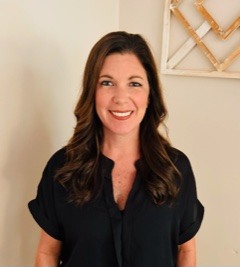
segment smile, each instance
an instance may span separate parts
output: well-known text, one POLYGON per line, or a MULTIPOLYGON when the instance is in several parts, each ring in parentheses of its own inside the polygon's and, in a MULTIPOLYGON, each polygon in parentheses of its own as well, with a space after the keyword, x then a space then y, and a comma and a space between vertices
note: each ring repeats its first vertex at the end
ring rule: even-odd
POLYGON ((133 112, 134 111, 119 112, 121 111, 110 111, 110 112, 115 118, 122 119, 126 119, 130 117, 133 112))

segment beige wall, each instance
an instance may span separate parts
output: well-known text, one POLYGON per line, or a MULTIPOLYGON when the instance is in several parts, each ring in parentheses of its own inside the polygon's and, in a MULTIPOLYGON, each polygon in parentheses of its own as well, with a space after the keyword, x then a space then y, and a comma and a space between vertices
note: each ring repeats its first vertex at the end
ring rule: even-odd
MULTIPOLYGON (((169 134, 173 145, 182 150, 188 155, 192 163, 197 181, 199 197, 205 206, 206 211, 202 228, 197 236, 198 246, 198 260, 199 266, 240 267, 240 81, 231 79, 173 76, 162 75, 161 77, 169 112, 169 118, 167 124, 170 132, 169 134)), ((120 7, 120 29, 143 33, 150 42, 158 62, 160 62, 161 54, 161 41, 164 1, 154 0, 122 0, 120 7)), ((229 1, 222 2, 226 7, 221 6, 221 10, 229 10, 229 1)))
MULTIPOLYGON (((149 40, 159 65, 161 54, 162 19, 164 0, 94 0, 46 1, 13 0, 0 2, 0 120, 1 124, 0 137, 0 184, 1 190, 0 199, 0 266, 23 266, 32 265, 38 233, 38 228, 33 221, 26 208, 28 200, 34 196, 41 171, 49 156, 66 142, 71 134, 74 123, 72 112, 78 93, 82 70, 89 50, 95 41, 106 32, 119 29, 141 33, 149 40)), ((173 144, 182 150, 190 157, 196 175, 199 197, 207 208, 204 223, 198 235, 199 266, 240 266, 240 155, 240 104, 240 80, 193 77, 161 76, 170 116, 167 122, 173 144)))
POLYGON ((26 207, 27 203, 36 194, 36 188, 43 167, 50 155, 57 149, 64 145, 70 136, 74 125, 74 120, 72 112, 78 94, 82 71, 86 58, 91 47, 99 37, 110 31, 117 30, 119 21, 118 6, 118 0, 72 0, 68 1, 44 0, 38 1, 22 0, 0 1, 0 117, 1 121, 0 140, 0 171, 1 175, 0 184, 1 191, 0 196, 0 266, 32 266, 39 228, 32 219, 26 207))

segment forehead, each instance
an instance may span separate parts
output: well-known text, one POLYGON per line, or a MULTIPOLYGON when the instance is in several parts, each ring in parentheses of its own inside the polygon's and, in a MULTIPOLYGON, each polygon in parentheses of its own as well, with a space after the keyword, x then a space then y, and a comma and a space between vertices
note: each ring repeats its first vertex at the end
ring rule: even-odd
POLYGON ((131 71, 142 72, 146 74, 144 67, 139 59, 135 54, 131 53, 114 53, 109 55, 104 59, 103 65, 101 69, 101 73, 104 71, 116 71, 122 69, 122 70, 131 71))

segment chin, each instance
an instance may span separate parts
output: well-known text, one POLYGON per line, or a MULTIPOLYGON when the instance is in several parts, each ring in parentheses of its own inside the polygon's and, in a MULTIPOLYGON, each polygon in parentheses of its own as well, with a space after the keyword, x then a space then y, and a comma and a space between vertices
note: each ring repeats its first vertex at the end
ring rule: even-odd
POLYGON ((108 128, 110 129, 107 129, 107 133, 111 135, 127 136, 128 135, 138 135, 139 129, 140 128, 126 129, 127 128, 118 129, 120 128, 116 129, 117 128, 112 129, 108 128))

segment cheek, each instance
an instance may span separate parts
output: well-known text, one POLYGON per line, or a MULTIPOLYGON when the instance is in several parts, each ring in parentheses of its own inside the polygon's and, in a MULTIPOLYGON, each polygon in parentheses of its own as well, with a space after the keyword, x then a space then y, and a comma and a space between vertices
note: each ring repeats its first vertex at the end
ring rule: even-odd
POLYGON ((147 94, 145 94, 141 96, 137 99, 138 105, 138 106, 144 109, 147 108, 149 100, 148 97, 149 99, 149 95, 147 94))
POLYGON ((102 106, 104 101, 104 98, 100 92, 96 92, 95 99, 96 110, 97 108, 98 110, 98 107, 102 106))
POLYGON ((99 117, 101 117, 101 113, 102 115, 104 109, 106 109, 108 101, 108 99, 105 94, 104 94, 100 92, 96 92, 95 99, 95 108, 97 113, 99 117))

